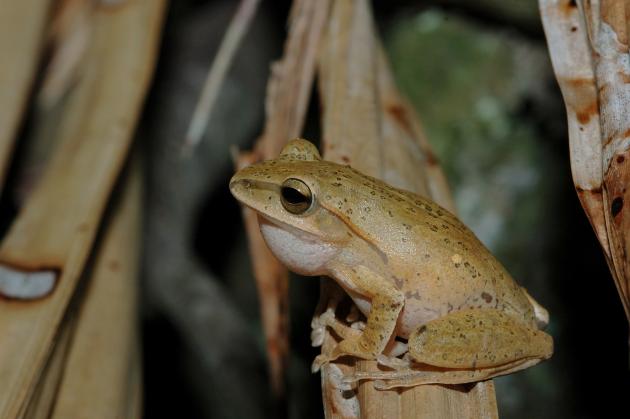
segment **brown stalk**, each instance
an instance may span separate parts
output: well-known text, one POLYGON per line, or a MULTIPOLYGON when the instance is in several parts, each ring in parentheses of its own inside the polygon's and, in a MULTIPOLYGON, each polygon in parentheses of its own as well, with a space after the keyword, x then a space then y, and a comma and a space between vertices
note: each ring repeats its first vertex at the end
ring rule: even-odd
MULTIPOLYGON (((397 90, 373 26, 370 7, 367 1, 336 0, 333 5, 320 60, 320 92, 323 104, 324 155, 326 159, 353 166, 362 172, 384 179, 393 184, 432 197, 445 206, 453 207, 444 176, 422 132, 416 115, 397 90)), ((352 367, 337 361, 322 368, 322 380, 326 418, 494 418, 498 417, 492 381, 482 382, 469 387, 459 386, 450 387, 427 385, 402 390, 382 391, 375 390, 371 382, 362 382, 355 397, 345 391, 338 381, 339 373, 347 373, 352 367)), ((360 370, 376 369, 375 361, 358 361, 354 366, 360 370)), ((335 346, 335 338, 327 333, 322 350, 324 354, 335 346)), ((319 306, 326 306, 322 300, 319 306)))
POLYGON ((25 110, 38 63, 44 38, 44 31, 50 6, 52 0, 24 0, 4 3, 0 15, 0 72, 0 190, 1 192, 18 128, 25 110))
MULTIPOLYGON (((257 141, 254 152, 240 154, 236 159, 237 168, 243 167, 249 164, 277 156, 287 141, 300 135, 303 125, 314 76, 316 59, 320 37, 327 17, 329 0, 315 2, 307 0, 296 0, 293 4, 290 17, 289 32, 282 59, 272 65, 272 72, 267 86, 266 113, 265 127, 262 135, 257 141)), ((269 366, 273 394, 278 397, 284 394, 284 381, 283 377, 288 355, 288 271, 273 255, 267 247, 259 231, 256 213, 244 207, 243 215, 247 232, 253 268, 258 290, 263 327, 266 337, 269 366)))
POLYGON ((59 272, 58 282, 50 295, 38 301, 0 300, 0 335, 11 337, 3 341, 0 365, 0 416, 4 418, 19 417, 29 402, 48 358, 68 305, 81 274, 106 202, 126 155, 153 68, 165 2, 152 0, 142 0, 110 6, 99 5, 95 11, 94 33, 81 77, 64 110, 59 135, 61 142, 41 181, 34 191, 0 247, 0 259, 7 265, 24 269, 58 268, 59 272))

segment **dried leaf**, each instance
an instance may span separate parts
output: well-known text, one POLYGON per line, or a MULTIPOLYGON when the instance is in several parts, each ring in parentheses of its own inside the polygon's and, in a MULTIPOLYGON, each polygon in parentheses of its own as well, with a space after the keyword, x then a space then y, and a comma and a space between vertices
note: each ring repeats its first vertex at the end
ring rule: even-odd
POLYGON ((630 120, 627 109, 630 104, 630 65, 628 54, 627 2, 610 0, 593 1, 541 0, 540 5, 554 70, 562 91, 567 110, 572 169, 576 190, 603 250, 620 295, 627 317, 630 322, 630 262, 627 257, 630 247, 630 208, 624 205, 629 197, 626 188, 630 179, 630 120))
POLYGON ((39 53, 43 43, 43 38, 46 21, 51 2, 50 0, 24 0, 15 2, 4 2, 0 15, 0 83, 0 190, 2 190, 16 134, 24 112, 39 60, 39 53))

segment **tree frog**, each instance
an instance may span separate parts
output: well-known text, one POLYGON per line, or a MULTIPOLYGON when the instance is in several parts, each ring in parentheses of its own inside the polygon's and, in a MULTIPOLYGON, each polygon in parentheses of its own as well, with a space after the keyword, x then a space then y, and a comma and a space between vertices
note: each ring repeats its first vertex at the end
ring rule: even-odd
POLYGON ((271 251, 290 269, 302 275, 315 276, 325 275, 333 278, 350 297, 367 319, 362 330, 348 327, 332 316, 323 316, 324 320, 342 339, 329 356, 320 355, 315 362, 315 368, 343 356, 377 360, 384 367, 377 371, 356 373, 347 380, 374 379, 384 388, 432 383, 452 384, 478 381, 526 368, 550 357, 553 351, 553 338, 541 330, 548 323, 548 314, 508 273, 471 231, 453 215, 428 199, 391 186, 350 167, 322 160, 316 147, 306 140, 298 139, 289 142, 277 158, 246 167, 234 175, 230 182, 230 190, 235 198, 258 213, 261 232, 271 251))

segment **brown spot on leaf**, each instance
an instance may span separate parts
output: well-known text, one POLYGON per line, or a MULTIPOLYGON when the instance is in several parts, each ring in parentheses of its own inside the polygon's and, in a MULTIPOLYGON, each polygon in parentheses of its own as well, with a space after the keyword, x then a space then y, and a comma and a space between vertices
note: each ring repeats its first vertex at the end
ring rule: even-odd
POLYGON ((616 158, 617 163, 621 164, 622 163, 624 162, 625 158, 625 157, 621 155, 616 158))
POLYGON ((489 294, 485 292, 482 292, 481 296, 484 300, 487 303, 491 303, 491 302, 493 299, 493 297, 489 294))
POLYGON ((598 114, 598 105, 596 101, 594 101, 585 107, 576 111, 576 116, 578 120, 582 125, 588 123, 592 116, 598 114))
POLYGON ((426 155, 426 163, 429 165, 434 166, 432 165, 437 165, 439 162, 436 156, 429 150, 424 150, 426 155))
POLYGON ((579 195, 587 193, 591 194, 596 195, 602 194, 602 190, 601 186, 591 189, 585 189, 579 186, 576 186, 576 190, 579 195))
POLYGON ((398 123, 407 133, 409 135, 413 137, 413 131, 412 127, 405 110, 401 105, 397 104, 392 104, 386 108, 387 111, 398 123))
POLYGON ((611 213, 614 218, 623 208, 624 203, 622 197, 617 197, 612 201, 611 206, 611 213))
POLYGON ((110 271, 115 272, 119 271, 120 267, 120 263, 116 260, 111 260, 109 263, 109 267, 110 271))

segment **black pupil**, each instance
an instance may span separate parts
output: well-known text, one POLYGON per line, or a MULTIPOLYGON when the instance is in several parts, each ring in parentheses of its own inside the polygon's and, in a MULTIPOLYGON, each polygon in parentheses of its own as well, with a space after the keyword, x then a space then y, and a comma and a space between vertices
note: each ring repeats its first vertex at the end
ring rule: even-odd
POLYGON ((297 204, 308 203, 308 197, 305 196, 296 189, 289 187, 283 187, 281 192, 283 197, 285 201, 291 204, 297 204))

